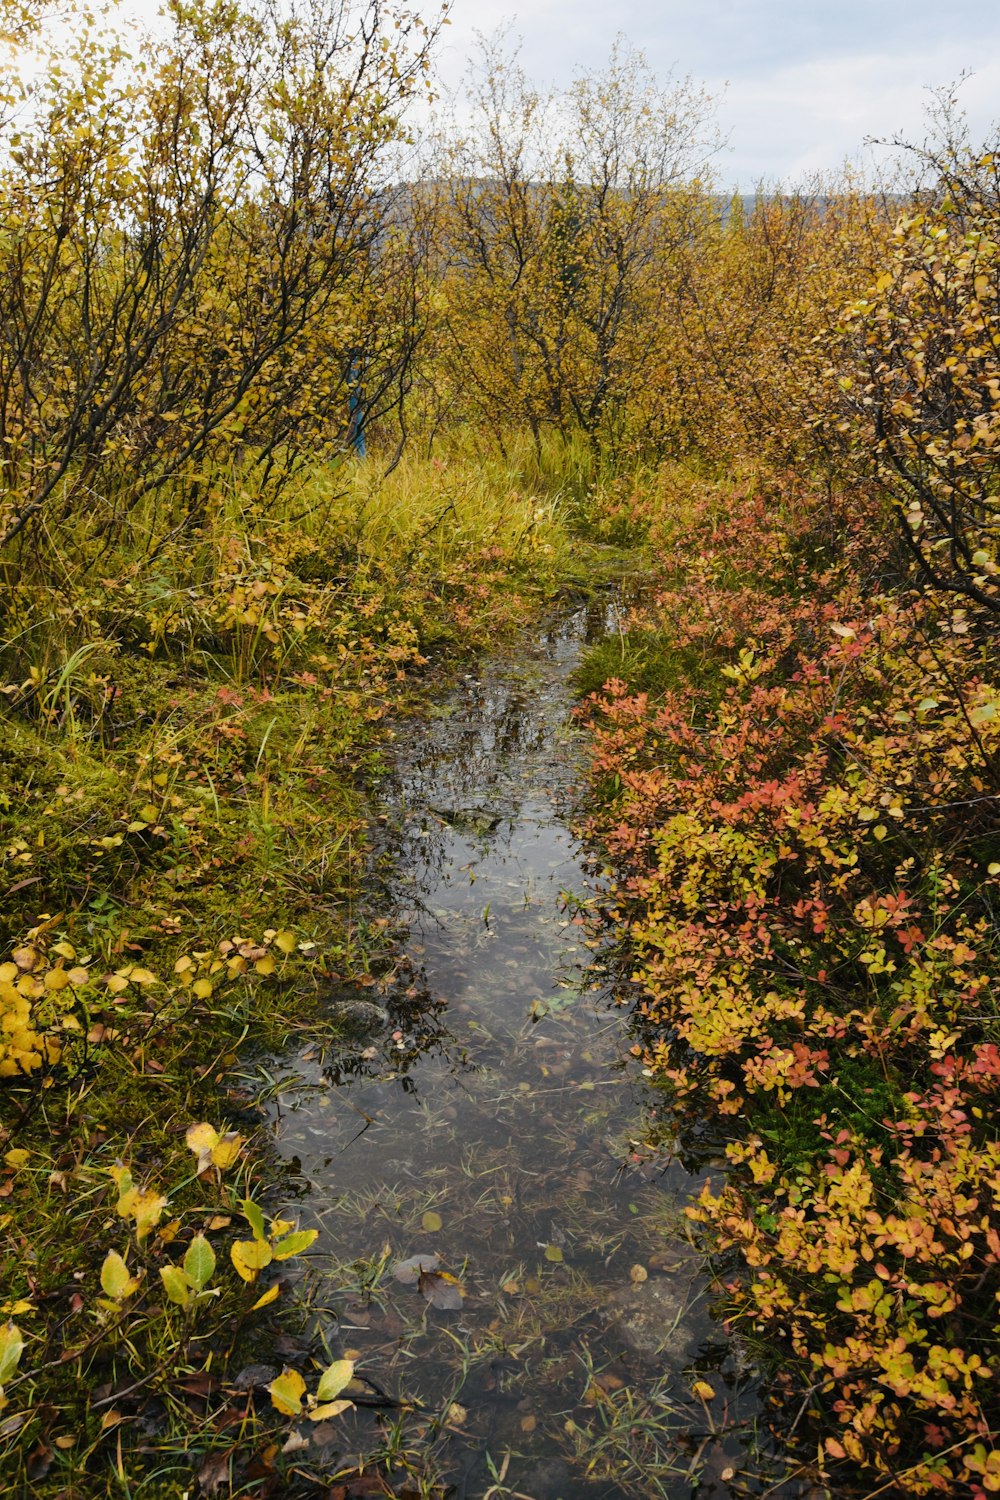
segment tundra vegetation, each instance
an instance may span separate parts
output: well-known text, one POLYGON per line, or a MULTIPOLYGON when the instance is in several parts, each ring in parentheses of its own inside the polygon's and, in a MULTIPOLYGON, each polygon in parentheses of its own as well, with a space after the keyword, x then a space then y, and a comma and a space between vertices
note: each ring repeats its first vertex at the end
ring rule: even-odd
POLYGON ((730 1167, 689 1210, 724 1280, 723 1312, 765 1371, 777 1435, 810 1493, 983 1496, 1000 1489, 1000 1075, 998 543, 1000 532, 1000 141, 970 142, 948 103, 886 191, 849 178, 730 203, 715 188, 713 102, 690 80, 657 80, 623 42, 603 70, 555 96, 539 93, 503 45, 488 44, 453 115, 427 105, 439 23, 383 1, 169 0, 153 46, 115 12, 3 0, 0 102, 0 939, 1 1233, 0 1460, 12 1494, 174 1494, 201 1488, 275 1493, 289 1418, 334 1421, 354 1391, 349 1359, 277 1376, 264 1401, 223 1381, 275 1338, 283 1266, 314 1239, 277 1208, 267 1144, 235 1070, 245 1052, 328 1023, 320 997, 332 974, 364 980, 383 940, 356 901, 365 848, 365 787, 388 712, 405 712, 428 675, 504 636, 617 558, 641 554, 655 581, 621 637, 589 660, 580 717, 593 743, 586 827, 609 878, 599 925, 615 963, 634 978, 636 1049, 690 1152, 724 1143, 730 1167))

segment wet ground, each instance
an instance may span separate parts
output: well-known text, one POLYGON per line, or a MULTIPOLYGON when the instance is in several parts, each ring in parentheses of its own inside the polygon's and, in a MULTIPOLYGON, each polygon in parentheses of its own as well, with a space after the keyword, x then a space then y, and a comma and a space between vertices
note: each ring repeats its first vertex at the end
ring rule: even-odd
POLYGON ((644 1124, 656 1102, 632 1055, 627 1015, 598 976, 571 898, 586 898, 594 880, 568 822, 582 751, 572 726, 572 672, 590 642, 615 629, 615 609, 601 604, 567 614, 511 655, 497 655, 463 678, 424 722, 399 728, 381 792, 384 839, 375 871, 375 904, 400 935, 400 961, 378 984, 333 995, 331 1005, 353 1039, 327 1056, 315 1045, 285 1059, 273 1106, 275 1144, 286 1159, 302 1222, 320 1226, 315 1265, 304 1291, 332 1355, 352 1357, 369 1381, 366 1405, 317 1434, 331 1455, 380 1454, 407 1494, 450 1494, 458 1500, 623 1500, 627 1497, 746 1494, 744 1451, 753 1431, 753 1383, 710 1311, 709 1277, 686 1232, 682 1209, 703 1179, 643 1149, 644 1124))

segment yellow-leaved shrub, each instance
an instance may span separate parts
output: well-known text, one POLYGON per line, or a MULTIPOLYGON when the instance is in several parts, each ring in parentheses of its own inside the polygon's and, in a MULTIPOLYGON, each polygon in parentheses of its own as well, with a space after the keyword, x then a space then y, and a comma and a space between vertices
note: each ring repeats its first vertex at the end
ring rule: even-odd
POLYGON ((90 982, 90 972, 76 961, 76 952, 68 942, 56 943, 48 953, 41 944, 30 943, 13 951, 10 960, 0 965, 0 1079, 30 1075, 60 1060, 66 1032, 80 1030, 80 1023, 75 1013, 79 991, 90 982))

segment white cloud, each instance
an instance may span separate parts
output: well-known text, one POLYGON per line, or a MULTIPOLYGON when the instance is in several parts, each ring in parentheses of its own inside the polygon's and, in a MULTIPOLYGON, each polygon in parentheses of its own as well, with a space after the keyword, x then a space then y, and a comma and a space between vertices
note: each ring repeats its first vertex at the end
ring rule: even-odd
POLYGON ((866 136, 923 137, 927 89, 946 86, 971 69, 978 69, 960 92, 975 136, 985 136, 1000 97, 1000 8, 986 0, 951 0, 947 10, 936 0, 760 0, 616 0, 531 0, 520 5, 499 0, 456 0, 439 56, 442 75, 451 87, 458 83, 479 31, 489 34, 506 23, 523 41, 521 62, 529 77, 541 84, 567 82, 576 68, 599 68, 618 32, 643 49, 657 70, 692 73, 720 94, 720 118, 732 148, 718 162, 721 180, 748 190, 761 180, 790 182, 818 171, 836 171, 846 159, 860 161, 866 136))
MULTIPOLYGON (((875 53, 802 63, 777 69, 768 76, 741 79, 728 88, 720 113, 733 149, 720 162, 720 175, 747 188, 762 179, 793 183, 816 172, 836 171, 847 158, 857 163, 870 154, 863 149, 866 138, 891 139, 898 137, 918 143, 926 136, 929 90, 953 83, 961 71, 957 58, 927 53, 907 56, 875 53)), ((1000 90, 1000 60, 989 62, 957 92, 974 139, 985 137, 1000 90)))

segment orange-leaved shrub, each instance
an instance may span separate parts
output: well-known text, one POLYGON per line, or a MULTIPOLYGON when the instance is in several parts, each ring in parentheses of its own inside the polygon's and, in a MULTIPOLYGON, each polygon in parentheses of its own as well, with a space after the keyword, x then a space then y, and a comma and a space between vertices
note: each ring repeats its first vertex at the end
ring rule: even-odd
POLYGON ((734 1323, 795 1355, 778 1378, 810 1394, 796 1437, 819 1436, 824 1467, 903 1494, 999 1490, 1000 1264, 1000 1017, 994 995, 1000 964, 1000 848, 996 795, 1000 764, 1000 676, 979 620, 940 595, 910 597, 861 587, 862 530, 834 558, 823 540, 824 507, 798 491, 793 501, 746 492, 720 521, 708 507, 685 528, 686 560, 659 599, 659 626, 696 670, 656 700, 614 680, 588 702, 595 782, 605 799, 590 825, 618 874, 608 911, 627 924, 647 1068, 692 1119, 711 1117, 728 1126, 730 1171, 690 1209, 718 1250, 738 1252, 729 1294, 734 1323))

